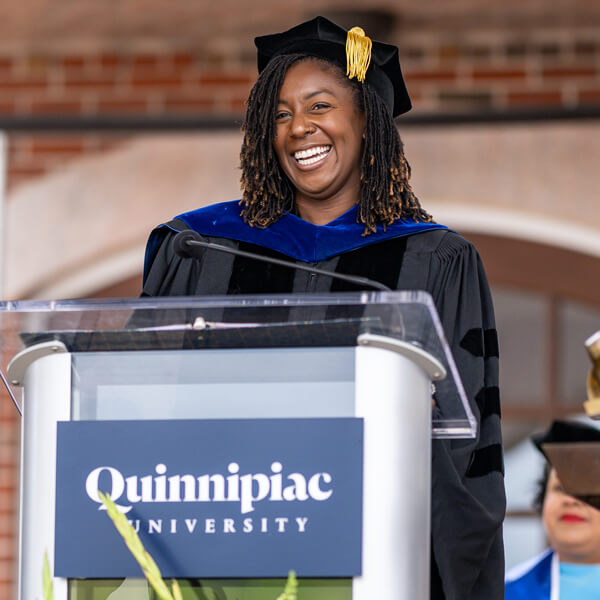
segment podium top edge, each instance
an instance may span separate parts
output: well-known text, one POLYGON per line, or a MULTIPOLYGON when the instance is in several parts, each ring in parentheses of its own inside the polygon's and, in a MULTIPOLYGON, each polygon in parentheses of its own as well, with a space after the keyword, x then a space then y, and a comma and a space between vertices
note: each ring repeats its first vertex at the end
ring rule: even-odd
POLYGON ((234 307, 255 307, 341 305, 401 304, 422 304, 428 307, 434 307, 431 295, 427 292, 416 290, 403 291, 377 292, 345 292, 321 294, 290 294, 246 295, 242 296, 220 295, 196 297, 188 296, 93 299, 37 300, 13 300, 0 302, 0 313, 29 312, 83 312, 103 310, 111 311, 133 309, 164 309, 234 307))

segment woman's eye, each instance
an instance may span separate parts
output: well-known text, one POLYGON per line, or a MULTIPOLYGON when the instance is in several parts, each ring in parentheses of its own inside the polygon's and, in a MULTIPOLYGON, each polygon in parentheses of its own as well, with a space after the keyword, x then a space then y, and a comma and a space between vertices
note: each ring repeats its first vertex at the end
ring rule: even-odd
POLYGON ((313 110, 317 110, 329 108, 330 105, 329 104, 320 102, 321 103, 317 103, 313 106, 313 110))
POLYGON ((275 118, 276 120, 280 120, 287 117, 289 114, 288 112, 284 111, 280 111, 276 113, 275 118))

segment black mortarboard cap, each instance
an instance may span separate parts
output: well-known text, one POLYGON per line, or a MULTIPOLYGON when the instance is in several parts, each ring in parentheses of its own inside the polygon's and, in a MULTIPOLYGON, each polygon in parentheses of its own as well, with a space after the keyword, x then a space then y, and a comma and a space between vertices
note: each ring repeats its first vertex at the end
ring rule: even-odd
POLYGON ((600 429, 580 423, 567 421, 553 421, 549 429, 543 433, 532 437, 532 440, 540 452, 544 453, 542 445, 554 443, 600 442, 600 429))
MULTIPOLYGON (((324 17, 319 16, 311 20, 298 25, 284 32, 256 37, 255 42, 258 51, 257 58, 259 74, 273 57, 286 54, 301 54, 321 58, 338 65, 345 71, 347 66, 346 49, 347 31, 324 17)), ((372 41, 371 61, 366 73, 366 82, 373 87, 387 105, 394 117, 409 111, 412 107, 401 71, 397 47, 377 41, 372 41)))
POLYGON ((600 429, 576 422, 554 421, 551 426, 545 433, 532 437, 532 441, 554 468, 565 490, 570 494, 600 509, 600 429))

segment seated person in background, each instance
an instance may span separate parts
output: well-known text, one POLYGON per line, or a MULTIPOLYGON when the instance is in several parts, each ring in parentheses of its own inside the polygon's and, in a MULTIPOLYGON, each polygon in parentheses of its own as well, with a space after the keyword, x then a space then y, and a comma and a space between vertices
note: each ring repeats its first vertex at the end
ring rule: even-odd
MULTIPOLYGON (((575 600, 600 599, 600 510, 569 494, 564 490, 555 470, 551 464, 547 462, 535 502, 535 507, 541 514, 545 530, 551 547, 539 556, 513 568, 506 575, 505 600, 575 600)), ((541 452, 541 444, 556 442, 563 443, 600 442, 600 431, 595 428, 577 423, 555 421, 544 435, 534 438, 534 442, 541 452)))

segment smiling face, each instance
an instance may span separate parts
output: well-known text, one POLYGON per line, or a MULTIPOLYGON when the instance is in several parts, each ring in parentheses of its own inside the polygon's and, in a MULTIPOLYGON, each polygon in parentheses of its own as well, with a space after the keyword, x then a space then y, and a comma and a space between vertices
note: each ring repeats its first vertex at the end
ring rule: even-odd
POLYGON ((600 563, 600 511, 587 504, 580 501, 565 492, 554 469, 549 476, 542 513, 543 522, 551 545, 557 552, 561 561, 572 563, 600 563))
POLYGON ((359 201, 360 193, 360 171, 365 123, 364 113, 358 108, 353 89, 342 80, 335 67, 317 60, 305 60, 291 66, 288 70, 280 91, 276 115, 276 135, 273 146, 280 165, 294 187, 296 204, 301 217, 316 224, 327 223, 348 210, 359 201))

